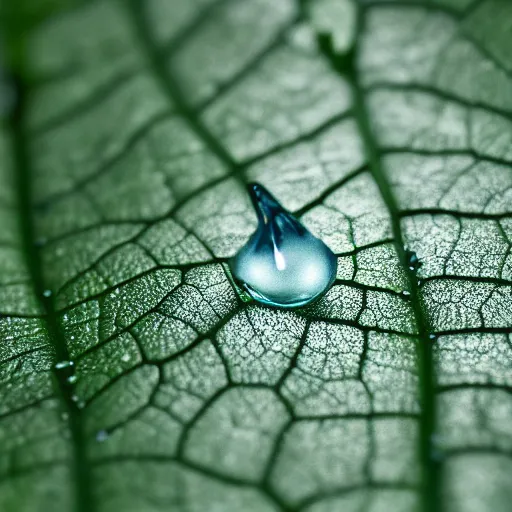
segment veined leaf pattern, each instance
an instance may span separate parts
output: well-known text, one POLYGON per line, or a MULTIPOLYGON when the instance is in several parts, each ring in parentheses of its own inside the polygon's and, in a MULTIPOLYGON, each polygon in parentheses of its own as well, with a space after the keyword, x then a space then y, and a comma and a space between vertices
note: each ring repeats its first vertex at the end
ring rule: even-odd
POLYGON ((498 0, 317 0, 92 0, 50 17, 28 33, 18 109, 3 129, 0 142, 0 390, 0 510, 5 511, 152 512, 175 511, 298 511, 317 512, 504 511, 509 509, 512 438, 511 368, 512 284, 512 66, 510 25, 512 4, 498 0), (332 289, 317 304, 294 311, 281 311, 242 301, 227 274, 226 260, 244 244, 256 225, 244 184, 255 179, 266 186, 339 256, 338 277, 332 289), (345 11, 347 19, 326 25, 345 11))

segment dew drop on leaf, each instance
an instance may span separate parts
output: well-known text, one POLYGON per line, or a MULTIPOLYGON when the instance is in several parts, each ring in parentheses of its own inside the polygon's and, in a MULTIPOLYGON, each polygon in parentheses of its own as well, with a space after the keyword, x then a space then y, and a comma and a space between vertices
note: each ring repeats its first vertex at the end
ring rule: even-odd
POLYGON ((274 197, 261 185, 255 183, 249 185, 249 192, 258 217, 258 227, 247 243, 229 262, 232 274, 256 301, 275 306, 288 308, 302 306, 312 302, 328 290, 336 277, 337 259, 333 252, 320 240, 311 234, 294 216, 284 209, 274 197))
POLYGON ((70 384, 75 384, 77 382, 78 378, 76 375, 72 375, 67 378, 67 382, 70 384))
POLYGON ((52 294, 51 290, 47 289, 43 291, 43 296, 47 298, 51 296, 52 294))
POLYGON ((125 353, 121 358, 122 362, 129 362, 131 358, 130 354, 129 353, 125 353))
POLYGON ((421 263, 416 253, 416 252, 410 250, 406 250, 405 256, 406 256, 408 266, 411 271, 417 271, 421 265, 421 263))
POLYGON ((74 362, 72 361, 60 361, 55 364, 55 369, 59 370, 67 368, 74 365, 74 362))
POLYGON ((103 442, 107 440, 108 438, 108 432, 105 430, 101 430, 96 433, 96 441, 99 442, 103 442))

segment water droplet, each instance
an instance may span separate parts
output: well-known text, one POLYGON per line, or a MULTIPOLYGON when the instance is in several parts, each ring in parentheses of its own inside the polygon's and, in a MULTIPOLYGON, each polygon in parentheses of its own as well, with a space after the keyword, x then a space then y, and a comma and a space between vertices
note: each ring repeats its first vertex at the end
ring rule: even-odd
POLYGON ((429 334, 429 339, 434 342, 435 341, 437 340, 437 336, 434 334, 429 334))
POLYGON ((295 217, 285 210, 265 188, 258 184, 251 184, 248 189, 258 217, 258 227, 247 243, 229 262, 231 271, 234 276, 254 299, 265 304, 289 308, 305 305, 316 299, 329 289, 336 277, 337 259, 331 250, 320 240, 311 234, 295 217))
POLYGON ((43 296, 48 298, 48 296, 49 298, 52 294, 51 290, 47 289, 43 291, 43 296))
POLYGON ((125 362, 129 362, 131 358, 130 354, 129 353, 125 353, 121 358, 122 361, 125 362))
POLYGON ((403 289, 402 294, 404 297, 408 297, 410 296, 410 292, 406 290, 404 290, 403 289))
POLYGON ((71 384, 75 384, 78 380, 78 377, 76 375, 72 375, 67 378, 67 382, 71 384))
POLYGON ((101 430, 96 433, 96 441, 99 442, 103 442, 107 440, 109 436, 108 432, 105 430, 101 430))
POLYGON ((74 365, 74 362, 72 361, 61 361, 55 364, 55 369, 60 370, 60 369, 64 369, 74 365))
POLYGON ((405 254, 408 266, 411 271, 417 271, 420 267, 422 264, 419 260, 418 256, 417 256, 416 252, 406 249, 405 254))

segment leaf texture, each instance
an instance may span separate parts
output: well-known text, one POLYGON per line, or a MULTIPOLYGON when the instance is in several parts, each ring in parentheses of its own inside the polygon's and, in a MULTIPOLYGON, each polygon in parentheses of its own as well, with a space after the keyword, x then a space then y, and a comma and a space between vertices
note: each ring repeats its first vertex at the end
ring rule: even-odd
POLYGON ((494 0, 380 0, 299 2, 292 0, 91 0, 55 14, 28 32, 18 106, 0 138, 0 439, 0 507, 1 511, 153 512, 398 511, 503 512, 509 509, 512 439, 512 255, 512 110, 511 3, 494 0), (294 311, 275 310, 242 300, 229 278, 226 263, 254 231, 256 220, 243 185, 256 179, 266 186, 339 256, 338 277, 332 289, 316 304, 294 311))

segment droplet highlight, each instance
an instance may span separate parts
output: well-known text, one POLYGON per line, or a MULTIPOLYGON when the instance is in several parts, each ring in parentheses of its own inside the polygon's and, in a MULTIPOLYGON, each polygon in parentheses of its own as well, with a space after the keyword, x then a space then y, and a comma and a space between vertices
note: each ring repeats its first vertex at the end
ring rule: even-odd
POLYGON ((247 243, 228 263, 234 278, 239 281, 252 298, 261 303, 286 308, 303 306, 312 302, 325 293, 335 280, 337 267, 337 258, 324 242, 313 235, 260 184, 254 183, 249 185, 249 193, 258 217, 258 227, 247 243))
POLYGON ((65 361, 60 361, 55 364, 55 369, 59 370, 63 369, 68 368, 74 365, 74 362, 70 360, 71 361, 69 361, 63 360, 65 361))

